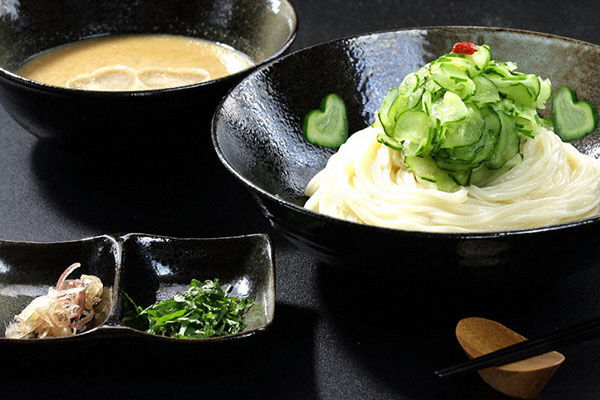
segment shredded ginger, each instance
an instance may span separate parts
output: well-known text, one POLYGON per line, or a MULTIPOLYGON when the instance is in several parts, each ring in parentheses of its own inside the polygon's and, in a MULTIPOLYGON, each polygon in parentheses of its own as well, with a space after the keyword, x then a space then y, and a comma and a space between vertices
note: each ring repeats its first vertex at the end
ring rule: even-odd
POLYGON ((19 314, 14 317, 15 321, 6 328, 5 337, 10 338, 20 339, 29 338, 61 337, 73 335, 84 330, 86 326, 95 316, 94 308, 100 303, 103 290, 103 285, 100 279, 93 275, 83 275, 78 279, 66 279, 73 271, 82 265, 78 263, 74 263, 65 270, 59 278, 55 288, 50 288, 48 295, 37 297, 19 314))

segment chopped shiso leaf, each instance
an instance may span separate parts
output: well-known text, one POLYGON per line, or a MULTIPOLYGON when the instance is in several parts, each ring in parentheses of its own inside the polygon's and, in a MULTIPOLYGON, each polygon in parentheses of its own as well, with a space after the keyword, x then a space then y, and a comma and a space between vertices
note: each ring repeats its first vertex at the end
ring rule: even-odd
MULTIPOLYGON (((379 135, 378 141, 393 149, 403 152, 405 164, 419 179, 436 183, 439 190, 453 191, 462 186, 482 184, 491 176, 519 162, 522 143, 550 125, 538 115, 538 110, 544 108, 552 93, 551 81, 535 75, 518 72, 516 63, 494 61, 489 46, 469 43, 458 43, 452 52, 442 56, 407 75, 399 86, 390 90, 382 102, 376 123, 383 127, 384 133, 379 135)), ((553 103, 553 125, 563 140, 570 140, 592 132, 597 126, 596 113, 588 102, 578 102, 573 92, 560 89, 553 103)))
POLYGON ((335 148, 339 147, 347 140, 348 134, 348 122, 345 104, 342 98, 335 94, 331 93, 324 97, 321 103, 320 109, 310 111, 306 116, 303 123, 303 134, 309 142, 321 146, 335 148))
POLYGON ((153 334, 177 338, 208 338, 239 333, 245 329, 244 316, 253 305, 253 301, 247 298, 228 297, 232 287, 224 289, 220 286, 218 279, 208 280, 203 282, 193 279, 187 291, 177 294, 171 298, 163 301, 159 301, 144 309, 136 305, 132 299, 125 293, 124 316, 121 321, 127 326, 153 334))

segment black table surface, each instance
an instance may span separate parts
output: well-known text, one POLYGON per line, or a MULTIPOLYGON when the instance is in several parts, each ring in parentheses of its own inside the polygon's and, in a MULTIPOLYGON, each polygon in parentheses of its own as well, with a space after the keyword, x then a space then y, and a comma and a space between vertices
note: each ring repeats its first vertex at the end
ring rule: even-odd
MULTIPOLYGON (((398 282, 370 277, 350 277, 316 261, 311 255, 299 251, 271 228, 247 192, 218 164, 207 174, 156 158, 150 166, 121 160, 119 165, 94 165, 94 160, 41 141, 26 132, 0 108, 0 239, 38 241, 61 241, 114 232, 140 232, 186 237, 207 237, 269 232, 275 247, 277 296, 275 321, 271 330, 233 351, 192 347, 175 349, 188 357, 155 358, 152 344, 128 353, 128 346, 107 341, 90 344, 96 351, 92 360, 85 348, 60 349, 73 360, 66 366, 63 360, 13 365, 20 353, 4 355, 0 377, 0 399, 142 397, 149 398, 404 399, 504 399, 473 374, 440 381, 432 371, 466 359, 453 336, 456 323, 461 317, 480 316, 497 320, 528 337, 600 315, 600 259, 592 268, 548 285, 514 286, 495 293, 476 288, 415 287, 407 290, 398 282), (162 173, 154 173, 163 162, 162 173)), ((300 27, 291 51, 344 36, 396 28, 441 25, 475 25, 508 27, 546 32, 600 44, 598 1, 482 1, 294 0, 300 27)), ((600 340, 560 349, 567 359, 541 394, 540 399, 600 399, 600 340)))

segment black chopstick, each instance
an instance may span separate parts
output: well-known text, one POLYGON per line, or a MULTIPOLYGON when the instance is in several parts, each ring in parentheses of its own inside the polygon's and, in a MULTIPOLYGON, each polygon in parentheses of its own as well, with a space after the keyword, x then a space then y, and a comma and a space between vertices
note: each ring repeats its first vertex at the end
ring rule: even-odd
POLYGON ((538 355, 566 346, 579 343, 596 338, 600 336, 600 318, 599 317, 565 328, 558 329, 549 334, 538 337, 534 339, 530 339, 502 349, 452 366, 435 371, 435 374, 439 377, 444 378, 459 374, 496 366, 504 365, 532 357, 538 355))

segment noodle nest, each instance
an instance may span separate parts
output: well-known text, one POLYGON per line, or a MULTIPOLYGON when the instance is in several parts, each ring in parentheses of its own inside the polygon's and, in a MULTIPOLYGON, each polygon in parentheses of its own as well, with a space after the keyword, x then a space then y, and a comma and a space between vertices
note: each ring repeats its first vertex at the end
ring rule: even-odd
POLYGON ((337 218, 364 224, 406 230, 437 232, 483 232, 527 229, 583 220, 600 214, 600 161, 581 153, 549 130, 544 130, 533 139, 527 140, 522 148, 522 161, 506 172, 498 175, 482 187, 474 186, 460 187, 456 192, 442 192, 434 183, 418 180, 412 172, 407 170, 402 161, 402 153, 379 143, 376 136, 383 130, 376 127, 369 127, 352 135, 329 160, 326 167, 309 182, 305 193, 310 197, 304 206, 308 209, 337 218))

